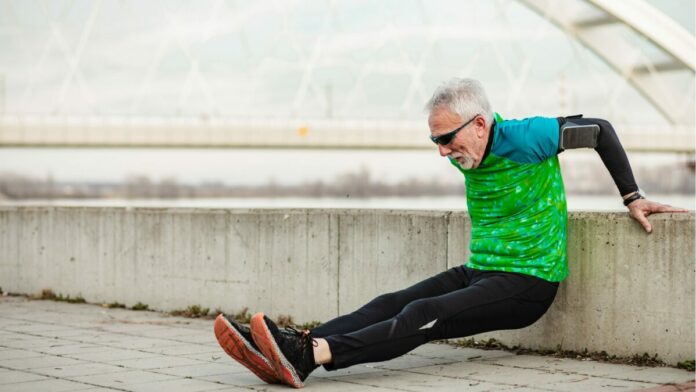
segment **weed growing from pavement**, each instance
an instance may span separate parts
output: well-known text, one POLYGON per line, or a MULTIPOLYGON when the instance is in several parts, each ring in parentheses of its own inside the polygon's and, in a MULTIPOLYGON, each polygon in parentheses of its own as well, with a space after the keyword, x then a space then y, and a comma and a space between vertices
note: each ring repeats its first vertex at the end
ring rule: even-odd
POLYGON ((685 370, 692 371, 696 370, 695 361, 693 360, 688 360, 680 362, 677 364, 677 368, 683 369, 685 370))
POLYGON ((518 355, 533 355, 550 356, 558 358, 565 358, 581 360, 593 360, 601 362, 639 366, 660 367, 669 366, 665 362, 658 358, 657 354, 650 356, 647 352, 641 355, 637 354, 630 357, 625 357, 608 354, 606 351, 596 352, 590 352, 586 349, 582 351, 565 350, 559 345, 555 350, 549 349, 532 349, 515 346, 510 347, 493 338, 486 340, 481 340, 477 341, 472 338, 470 339, 460 339, 453 342, 445 341, 445 343, 453 344, 459 347, 473 348, 487 350, 502 350, 512 352, 518 355))
POLYGON ((86 303, 86 300, 80 295, 77 296, 72 298, 68 295, 64 297, 63 296, 59 294, 57 298, 55 299, 58 301, 62 301, 70 303, 86 303))
POLYGON ((55 300, 57 297, 55 293, 50 289, 44 289, 37 295, 33 296, 34 299, 49 300, 55 300))
POLYGON ((102 304, 102 307, 107 308, 126 308, 125 304, 122 304, 117 302, 113 302, 111 303, 106 303, 102 304))
POLYGON ((168 313, 173 316, 177 316, 191 318, 201 318, 207 316, 209 313, 209 308, 203 308, 199 305, 192 305, 183 310, 175 310, 168 313))
POLYGON ((78 294, 77 296, 73 297, 69 295, 55 294, 51 289, 44 289, 38 294, 30 297, 34 299, 46 300, 50 300, 62 302, 75 303, 86 303, 86 300, 82 296, 78 294))
POLYGON ((140 302, 138 302, 134 305, 133 305, 131 309, 135 311, 144 311, 149 309, 149 306, 140 302))
POLYGON ((319 326, 323 323, 319 321, 314 320, 312 321, 297 325, 296 327, 300 330, 310 330, 319 326))
POLYGON ((276 324, 280 327, 284 327, 291 326, 295 325, 293 318, 289 315, 278 315, 278 316, 276 320, 276 324))
POLYGON ((251 320, 252 315, 248 312, 248 307, 244 307, 242 310, 233 315, 232 316, 232 317, 236 322, 244 324, 249 324, 251 320))

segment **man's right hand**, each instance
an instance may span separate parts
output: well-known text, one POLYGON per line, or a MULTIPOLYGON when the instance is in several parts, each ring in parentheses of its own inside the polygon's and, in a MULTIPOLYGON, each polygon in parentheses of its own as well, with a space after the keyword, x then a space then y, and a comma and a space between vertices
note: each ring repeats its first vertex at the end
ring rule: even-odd
POLYGON ((679 213, 684 212, 688 212, 688 210, 656 202, 650 201, 646 199, 637 199, 629 204, 628 207, 630 216, 638 221, 648 233, 652 233, 652 226, 646 217, 654 213, 677 212, 679 213))

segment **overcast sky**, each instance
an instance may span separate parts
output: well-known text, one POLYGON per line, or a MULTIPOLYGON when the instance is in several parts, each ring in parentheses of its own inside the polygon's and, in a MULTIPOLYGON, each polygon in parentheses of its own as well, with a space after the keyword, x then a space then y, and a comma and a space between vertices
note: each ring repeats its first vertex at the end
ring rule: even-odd
MULTIPOLYGON (((427 129, 422 108, 437 84, 453 76, 474 77, 484 82, 494 109, 507 118, 578 113, 607 118, 617 123, 663 126, 666 120, 636 91, 592 53, 516 0, 403 0, 381 1, 332 0, 236 1, 120 1, 0 0, 0 113, 15 115, 42 115, 191 116, 365 119, 422 120, 425 135, 427 129)), ((221 180, 238 183, 265 182, 271 177, 280 182, 326 179, 364 166, 388 182, 410 177, 453 176, 439 173, 448 166, 434 151, 392 152, 217 150, 54 150, 0 149, 0 170, 69 180, 84 179, 117 180, 134 173, 144 173, 156 178, 171 176, 187 181, 221 180)), ((650 1, 693 34, 696 2, 689 0, 650 1)), ((684 89, 684 104, 694 106, 694 77, 674 81, 684 89)))

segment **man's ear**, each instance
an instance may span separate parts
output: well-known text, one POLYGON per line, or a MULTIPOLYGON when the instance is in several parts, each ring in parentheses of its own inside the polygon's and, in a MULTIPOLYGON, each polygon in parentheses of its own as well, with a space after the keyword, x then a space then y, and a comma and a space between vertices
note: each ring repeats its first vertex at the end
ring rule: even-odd
POLYGON ((479 138, 483 138, 486 134, 486 122, 485 120, 482 116, 478 116, 474 121, 476 128, 476 133, 479 138))

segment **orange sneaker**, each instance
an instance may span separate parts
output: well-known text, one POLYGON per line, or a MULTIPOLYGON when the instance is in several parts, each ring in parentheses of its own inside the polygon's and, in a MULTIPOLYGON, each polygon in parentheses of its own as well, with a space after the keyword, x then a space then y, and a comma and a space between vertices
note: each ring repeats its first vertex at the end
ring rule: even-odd
POLYGON ((274 368, 268 360, 258 349, 252 338, 249 328, 238 323, 221 313, 216 319, 214 325, 215 334, 218 342, 223 349, 228 355, 247 368, 263 381, 270 384, 280 383, 282 381, 276 376, 274 368))
POLYGON ((288 328, 284 331, 280 331, 273 321, 261 313, 256 313, 251 320, 251 331, 252 337, 259 349, 270 362, 275 370, 276 376, 284 383, 296 388, 302 388, 305 380, 310 373, 318 367, 315 363, 313 351, 314 342, 310 333, 288 328))

